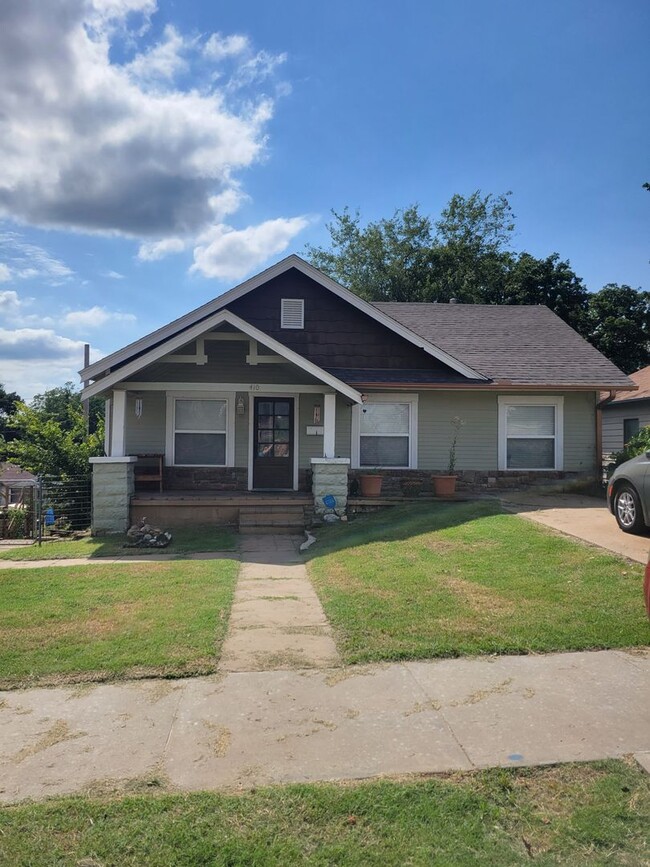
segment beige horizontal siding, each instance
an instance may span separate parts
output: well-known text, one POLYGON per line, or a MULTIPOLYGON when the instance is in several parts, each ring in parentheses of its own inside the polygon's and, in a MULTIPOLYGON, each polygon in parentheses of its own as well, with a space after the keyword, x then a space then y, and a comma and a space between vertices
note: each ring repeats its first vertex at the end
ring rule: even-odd
POLYGON ((624 419, 638 418, 640 428, 650 426, 650 400, 624 405, 604 407, 602 413, 603 420, 602 427, 603 432, 602 439, 603 453, 608 454, 612 452, 620 451, 623 447, 624 430, 623 423, 624 419))

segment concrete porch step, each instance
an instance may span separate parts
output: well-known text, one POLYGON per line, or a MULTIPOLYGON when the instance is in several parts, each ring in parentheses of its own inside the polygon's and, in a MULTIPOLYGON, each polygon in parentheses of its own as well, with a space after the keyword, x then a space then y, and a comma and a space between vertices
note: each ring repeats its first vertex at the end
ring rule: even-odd
POLYGON ((293 534, 300 533, 304 530, 305 518, 303 506, 274 506, 254 505, 256 506, 240 507, 239 514, 239 533, 284 533, 293 534))
POLYGON ((303 524, 294 526, 284 525, 266 525, 262 524, 256 525, 240 525, 239 530, 240 535, 289 535, 293 536, 302 535, 304 528, 303 524))

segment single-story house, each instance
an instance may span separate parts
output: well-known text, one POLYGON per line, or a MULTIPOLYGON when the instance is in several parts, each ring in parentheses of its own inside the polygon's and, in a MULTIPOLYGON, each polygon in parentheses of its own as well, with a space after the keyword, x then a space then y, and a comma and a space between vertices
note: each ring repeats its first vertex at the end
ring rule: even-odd
POLYGON ((15 506, 25 502, 26 494, 31 494, 32 489, 34 489, 38 483, 37 477, 31 473, 24 470, 20 467, 7 462, 0 462, 0 508, 15 506))
POLYGON ((321 507, 321 493, 330 492, 340 508, 345 508, 349 479, 371 469, 384 477, 388 492, 410 477, 426 479, 447 467, 455 417, 462 420, 454 466, 461 484, 474 487, 509 485, 541 478, 596 477, 600 459, 598 406, 601 391, 612 393, 636 388, 630 379, 545 306, 507 306, 428 303, 369 303, 293 254, 222 295, 80 371, 85 398, 100 395, 106 399, 105 457, 93 459, 95 530, 122 530, 138 514, 173 523, 162 505, 193 509, 198 521, 234 515, 218 506, 238 506, 255 492, 275 505, 284 491, 321 507), (158 460, 163 489, 134 495, 134 465, 143 453, 155 478, 158 460))
POLYGON ((622 450, 629 440, 643 428, 650 425, 650 365, 630 375, 630 379, 637 387, 638 391, 616 394, 612 400, 603 403, 602 410, 602 442, 603 454, 607 455, 622 450))

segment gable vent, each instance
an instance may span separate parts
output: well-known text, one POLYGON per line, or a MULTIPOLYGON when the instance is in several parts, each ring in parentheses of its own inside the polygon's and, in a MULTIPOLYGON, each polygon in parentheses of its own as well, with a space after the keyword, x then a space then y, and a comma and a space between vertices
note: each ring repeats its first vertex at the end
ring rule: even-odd
POLYGON ((281 328, 286 329, 304 329, 304 299, 281 299, 281 328))

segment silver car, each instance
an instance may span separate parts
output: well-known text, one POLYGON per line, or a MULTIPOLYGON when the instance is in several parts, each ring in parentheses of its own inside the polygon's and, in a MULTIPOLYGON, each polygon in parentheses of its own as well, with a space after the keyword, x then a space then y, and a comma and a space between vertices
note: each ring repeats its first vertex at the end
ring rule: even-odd
POLYGON ((650 526, 650 450, 618 466, 610 478, 607 489, 608 507, 616 519, 621 530, 628 533, 644 533, 650 526))

